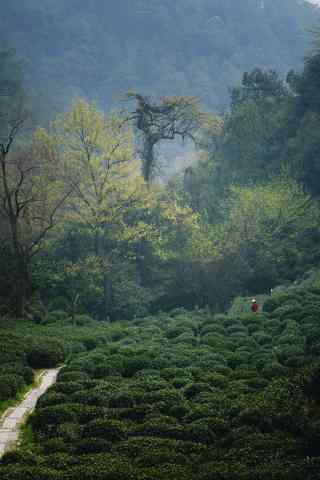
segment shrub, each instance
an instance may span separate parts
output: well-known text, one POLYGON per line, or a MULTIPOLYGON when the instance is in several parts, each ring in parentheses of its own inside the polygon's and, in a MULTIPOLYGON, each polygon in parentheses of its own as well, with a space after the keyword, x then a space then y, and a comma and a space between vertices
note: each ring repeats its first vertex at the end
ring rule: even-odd
POLYGON ((145 379, 148 377, 154 379, 159 379, 160 375, 160 371, 152 368, 148 368, 150 369, 144 369, 137 372, 133 377, 133 378, 138 379, 145 379))
POLYGON ((144 393, 145 392, 153 392, 159 390, 161 390, 168 387, 168 383, 164 380, 161 379, 157 377, 145 377, 143 380, 143 378, 136 381, 130 390, 131 391, 135 391, 137 395, 140 392, 144 393))
POLYGON ((81 382, 85 381, 90 380, 90 379, 89 375, 84 372, 78 371, 74 371, 69 369, 63 368, 59 373, 58 378, 58 382, 81 382))
POLYGON ((83 430, 83 434, 84 438, 92 437, 97 438, 103 438, 111 442, 115 442, 120 441, 126 438, 127 432, 126 428, 124 423, 116 420, 102 419, 98 419, 90 422, 86 425, 83 430))
POLYGON ((304 392, 306 396, 310 399, 314 399, 318 401, 320 400, 320 365, 313 365, 304 371, 300 381, 304 392))
POLYGON ((192 473, 188 467, 180 465, 169 464, 157 465, 159 466, 144 469, 144 480, 155 480, 153 479, 162 480, 166 480, 170 479, 189 480, 193 478, 192 473))
POLYGON ((73 394, 71 393, 77 392, 85 389, 84 384, 77 381, 59 381, 53 386, 52 391, 53 391, 57 393, 62 393, 68 395, 73 394))
POLYGON ((81 341, 87 351, 91 351, 98 347, 100 345, 104 343, 104 342, 101 337, 102 336, 92 335, 88 335, 88 336, 81 338, 81 341))
POLYGON ((27 351, 27 361, 29 365, 33 368, 50 368, 55 367, 64 361, 65 357, 65 351, 63 345, 59 342, 55 340, 51 339, 41 339, 29 347, 27 351))
POLYGON ((223 348, 225 343, 224 344, 225 340, 224 336, 219 333, 212 333, 210 332, 201 337, 201 344, 205 345, 209 345, 209 346, 218 350, 223 348))
POLYGON ((68 447, 67 445, 62 438, 57 437, 53 437, 44 442, 42 439, 42 449, 45 455, 46 454, 51 454, 60 452, 63 453, 68 451, 68 447))
POLYGON ((166 422, 162 418, 156 417, 158 418, 148 420, 142 424, 132 427, 130 432, 130 436, 140 436, 155 437, 175 439, 182 439, 183 435, 183 428, 179 425, 166 422))
POLYGON ((223 375, 215 372, 216 373, 211 373, 204 375, 203 380, 207 383, 212 387, 222 389, 226 388, 226 387, 228 383, 228 379, 223 375))
POLYGON ((216 440, 216 436, 208 424, 207 419, 203 419, 192 422, 191 424, 185 425, 183 432, 183 439, 191 441, 196 443, 213 444, 216 440))
POLYGON ((267 334, 262 331, 257 331, 253 334, 253 338, 260 344, 258 345, 264 345, 271 344, 272 342, 272 336, 267 334))
POLYGON ((242 353, 231 353, 233 354, 229 354, 227 358, 228 366, 233 369, 234 369, 243 363, 245 363, 247 359, 247 355, 242 353))
POLYGON ((25 385, 24 379, 21 376, 12 374, 7 374, 9 375, 1 375, 0 378, 0 400, 7 400, 16 396, 17 394, 25 385))
POLYGON ((145 369, 152 368, 154 364, 153 360, 148 356, 146 355, 140 355, 138 356, 133 356, 128 358, 124 358, 123 363, 123 376, 125 377, 129 377, 129 378, 133 376, 138 372, 145 369))
POLYGON ((171 383, 176 389, 180 389, 183 388, 190 383, 190 378, 188 377, 180 377, 172 379, 171 383))
POLYGON ((13 375, 17 375, 23 378, 25 383, 30 385, 33 381, 33 372, 31 368, 26 366, 21 363, 5 363, 7 364, 2 364, 0 368, 0 376, 3 375, 11 374, 13 375))
POLYGON ((201 466, 198 477, 199 480, 249 480, 253 478, 247 466, 239 462, 230 460, 228 461, 218 461, 207 463, 201 466))
POLYGON ((199 382, 197 383, 192 383, 186 386, 186 387, 183 392, 185 397, 188 399, 191 399, 199 394, 198 393, 211 391, 211 389, 209 385, 205 383, 201 383, 199 382))
POLYGON ((186 333, 190 334, 191 335, 193 334, 192 330, 187 328, 184 326, 180 324, 178 325, 170 326, 170 328, 166 331, 166 335, 169 340, 174 339, 186 333))
POLYGON ((83 389, 75 392, 70 397, 73 402, 85 405, 92 406, 100 407, 107 406, 111 393, 105 392, 104 390, 100 391, 95 389, 88 391, 87 389, 83 389))
POLYGON ((170 416, 171 416, 179 420, 181 420, 185 417, 190 413, 190 407, 185 403, 180 403, 171 407, 168 412, 170 416))
POLYGON ((225 329, 223 325, 224 324, 214 323, 210 323, 205 325, 201 328, 201 336, 205 336, 207 334, 213 334, 224 335, 225 333, 225 329))
POLYGON ((58 480, 62 479, 62 474, 55 470, 42 466, 11 465, 10 465, 1 469, 1 480, 58 480))
POLYGON ((50 406, 38 409, 36 411, 30 418, 30 423, 35 431, 48 432, 52 430, 57 428, 59 424, 66 423, 76 423, 78 417, 80 413, 80 405, 64 404, 66 405, 58 405, 50 406))
POLYGON ((152 407, 153 406, 147 405, 136 405, 136 406, 129 408, 122 409, 119 413, 119 418, 122 419, 127 419, 133 421, 143 421, 146 417, 148 415, 153 412, 152 407))
POLYGON ((297 303, 288 303, 288 304, 280 306, 272 312, 272 317, 274 318, 278 318, 279 320, 290 319, 301 319, 304 315, 304 310, 302 306, 301 306, 297 303))
POLYGON ((180 402, 183 401, 183 397, 181 393, 175 389, 166 388, 159 390, 145 393, 142 398, 142 403, 150 404, 154 404, 159 403, 162 409, 168 409, 180 402))
POLYGON ((30 465, 31 466, 38 465, 41 461, 42 459, 38 456, 32 452, 28 451, 7 451, 3 456, 1 460, 1 464, 3 465, 18 464, 30 465))
POLYGON ((181 334, 173 339, 172 342, 174 344, 180 343, 184 343, 188 345, 195 346, 197 345, 197 339, 194 335, 193 332, 185 332, 181 334))
POLYGON ((75 443, 75 453, 80 455, 85 454, 85 455, 90 454, 108 452, 110 452, 113 446, 111 442, 102 438, 90 438, 90 437, 81 440, 75 443))
POLYGON ((44 324, 50 324, 62 321, 63 322, 70 320, 70 317, 65 311, 61 310, 55 310, 46 314, 42 322, 44 324))
POLYGON ((265 365, 262 370, 262 375, 268 379, 284 375, 287 371, 285 367, 278 362, 273 361, 273 362, 265 364, 265 365))
POLYGON ((71 356, 75 356, 77 354, 82 353, 86 351, 86 349, 82 342, 79 341, 75 341, 68 345, 68 351, 71 356))
POLYGON ((226 435, 230 432, 231 428, 229 424, 225 419, 216 417, 210 417, 206 419, 205 420, 210 428, 211 431, 219 438, 226 435))
POLYGON ((79 315, 75 315, 73 323, 78 326, 88 326, 92 325, 93 322, 94 324, 94 320, 88 315, 83 314, 79 315))
POLYGON ((199 444, 187 441, 178 440, 170 438, 164 438, 143 436, 130 437, 126 440, 116 444, 113 450, 115 455, 116 454, 124 455, 133 459, 140 455, 144 454, 146 457, 151 452, 152 452, 169 448, 172 452, 181 453, 185 455, 193 455, 203 453, 205 447, 199 444))
POLYGON ((68 453, 56 452, 46 457, 45 462, 46 467, 54 468, 54 469, 66 471, 68 468, 79 463, 77 458, 76 458, 72 456, 68 453))
POLYGON ((112 394, 112 395, 109 399, 108 404, 110 408, 129 408, 134 406, 135 404, 135 400, 133 394, 129 391, 120 391, 112 394))
POLYGON ((290 366, 293 367, 298 366, 303 364, 304 358, 304 349, 298 346, 292 345, 282 345, 281 347, 277 347, 276 352, 277 357, 280 363, 281 363, 286 366, 290 366))
POLYGON ((141 453, 137 456, 135 460, 135 464, 139 467, 144 467, 144 469, 150 467, 156 467, 164 464, 166 465, 170 464, 177 465, 184 465, 189 464, 190 461, 188 457, 180 453, 176 453, 169 448, 163 448, 152 451, 148 451, 147 454, 141 453))
POLYGON ((68 399, 67 395, 63 393, 58 393, 52 390, 49 390, 46 394, 40 397, 37 404, 37 408, 43 408, 48 406, 59 405, 65 403, 67 403, 68 399))
POLYGON ((20 370, 20 373, 24 380, 27 385, 28 385, 32 384, 34 379, 34 375, 33 371, 30 367, 26 366, 20 370))
POLYGON ((63 423, 57 426, 57 435, 65 441, 68 442, 73 442, 80 439, 81 429, 78 423, 63 423))
POLYGON ((283 293, 277 293, 266 299, 263 305, 263 311, 267 313, 271 313, 279 307, 285 304, 290 301, 291 301, 292 298, 290 294, 286 292, 281 292, 283 293))
POLYGON ((64 480, 130 480, 137 480, 140 478, 127 459, 113 456, 107 453, 99 454, 83 456, 81 464, 68 469, 67 474, 64 478, 64 480))

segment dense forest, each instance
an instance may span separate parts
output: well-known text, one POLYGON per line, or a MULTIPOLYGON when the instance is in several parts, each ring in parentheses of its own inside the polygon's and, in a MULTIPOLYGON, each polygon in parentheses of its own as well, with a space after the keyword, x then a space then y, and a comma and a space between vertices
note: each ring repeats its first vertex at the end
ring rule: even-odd
POLYGON ((122 1, 96 7, 96 2, 17 2, 12 0, 0 20, 5 43, 0 52, 0 415, 18 402, 37 381, 39 370, 60 366, 57 383, 42 396, 22 431, 17 451, 8 451, 0 460, 0 480, 320 480, 320 393, 320 248, 320 42, 319 9, 306 3, 291 1, 186 1, 172 5, 164 1, 122 1), (182 143, 181 156, 192 154, 183 168, 175 168, 175 155, 163 162, 161 153, 182 143), (250 308, 253 296, 257 299, 258 311, 250 308), (314 26, 312 33, 302 33, 305 25, 314 26), (120 93, 110 109, 111 96, 120 93))
POLYGON ((308 43, 307 28, 311 27, 319 17, 318 9, 307 2, 296 0, 177 0, 111 0, 107 2, 82 0, 42 0, 11 0, 1 12, 0 21, 0 40, 16 48, 27 60, 27 73, 29 84, 37 89, 46 100, 49 110, 62 111, 70 102, 70 98, 81 96, 96 100, 104 107, 117 99, 125 90, 132 89, 155 95, 198 95, 209 108, 225 108, 228 104, 228 88, 239 81, 243 72, 258 67, 265 69, 274 68, 282 75, 292 68, 301 68, 303 55, 308 43))

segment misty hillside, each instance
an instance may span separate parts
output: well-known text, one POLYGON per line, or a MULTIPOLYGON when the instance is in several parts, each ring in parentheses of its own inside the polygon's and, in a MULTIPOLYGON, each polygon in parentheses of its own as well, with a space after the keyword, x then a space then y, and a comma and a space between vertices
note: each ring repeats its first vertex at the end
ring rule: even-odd
POLYGON ((243 72, 257 66, 263 68, 272 68, 282 73, 300 68, 309 40, 307 31, 316 21, 319 16, 318 9, 308 3, 296 0, 245 0, 238 2, 231 0, 127 0, 110 0, 103 2, 96 0, 24 0, 11 0, 1 12, 0 23, 0 41, 15 46, 19 55, 27 58, 29 80, 35 88, 41 86, 42 91, 49 91, 57 109, 61 108, 65 99, 81 95, 97 99, 102 105, 109 104, 111 100, 130 88, 134 88, 145 93, 162 94, 189 94, 198 95, 211 107, 222 107, 228 102, 228 87, 240 80, 243 72))

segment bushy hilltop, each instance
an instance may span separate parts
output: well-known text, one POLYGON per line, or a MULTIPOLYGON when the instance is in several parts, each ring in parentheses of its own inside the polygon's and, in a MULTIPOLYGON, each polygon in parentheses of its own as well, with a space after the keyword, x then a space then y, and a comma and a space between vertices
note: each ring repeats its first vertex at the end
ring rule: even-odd
POLYGON ((18 452, 6 454, 0 465, 1 480, 116 480, 192 480, 269 480, 318 479, 320 463, 319 357, 320 349, 320 281, 315 279, 296 286, 278 290, 264 300, 263 311, 257 314, 243 311, 239 299, 231 314, 213 315, 203 310, 191 312, 180 310, 127 323, 101 324, 82 316, 75 319, 76 325, 70 325, 63 312, 53 312, 47 315, 44 325, 2 325, 1 330, 1 365, 12 365, 12 375, 20 381, 22 365, 49 366, 62 361, 61 352, 68 356, 66 364, 59 374, 58 381, 41 399, 25 430, 22 444, 18 452), (34 344, 24 348, 27 328, 34 344), (15 355, 18 346, 23 355, 15 355))
POLYGON ((307 30, 318 20, 319 13, 316 7, 307 2, 296 0, 208 0, 114 0, 102 1, 64 0, 31 0, 25 1, 11 0, 1 12, 0 25, 0 39, 16 47, 19 55, 25 56, 29 63, 29 77, 32 84, 50 92, 54 107, 70 100, 71 94, 97 98, 102 105, 109 104, 112 98, 131 88, 158 95, 186 94, 199 95, 207 105, 218 107, 228 104, 228 87, 238 82, 243 72, 258 66, 262 68, 273 68, 283 73, 293 68, 299 68, 308 42, 307 30))

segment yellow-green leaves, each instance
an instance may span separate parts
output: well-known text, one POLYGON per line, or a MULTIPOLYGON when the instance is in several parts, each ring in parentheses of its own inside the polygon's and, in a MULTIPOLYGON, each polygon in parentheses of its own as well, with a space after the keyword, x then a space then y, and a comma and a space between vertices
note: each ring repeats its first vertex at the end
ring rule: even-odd
POLYGON ((41 149, 59 157, 62 167, 62 178, 72 191, 71 201, 67 213, 68 217, 84 223, 95 233, 106 226, 121 224, 121 217, 124 206, 128 207, 135 197, 143 191, 142 181, 138 174, 138 166, 134 156, 134 148, 132 131, 123 123, 122 119, 115 115, 107 116, 94 105, 83 100, 79 100, 65 116, 59 116, 52 124, 49 132, 40 129, 35 135, 41 142, 41 149))
POLYGON ((252 250, 256 252, 257 257, 265 259, 269 257, 272 262, 277 261, 284 251, 295 248, 294 246, 297 240, 306 229, 314 227, 318 221, 318 215, 316 211, 316 207, 298 184, 291 179, 279 178, 265 185, 257 185, 249 187, 243 187, 235 186, 231 188, 229 206, 229 213, 227 221, 222 225, 216 228, 216 236, 222 252, 236 252, 252 250))

